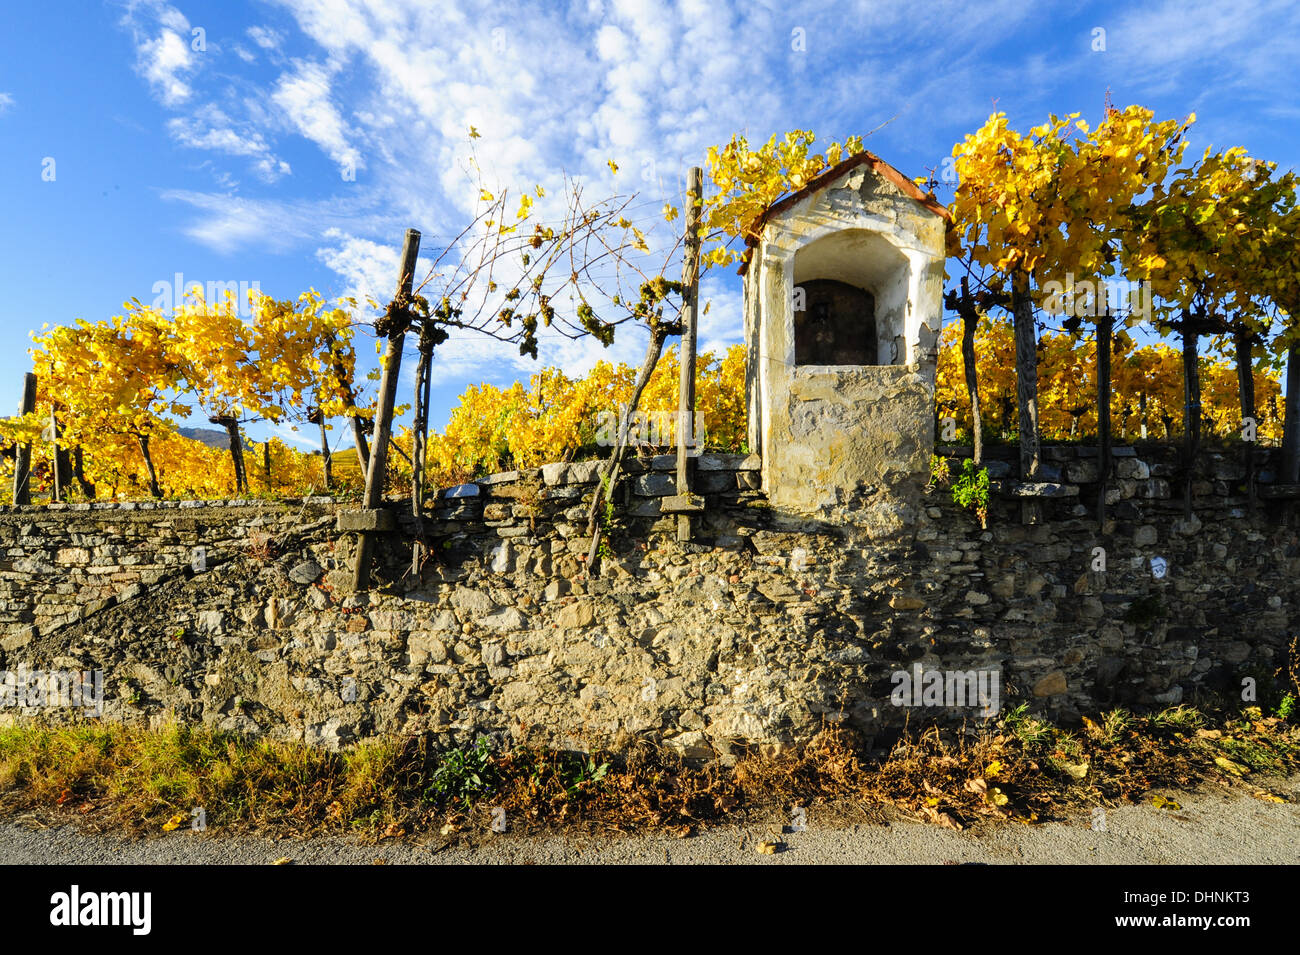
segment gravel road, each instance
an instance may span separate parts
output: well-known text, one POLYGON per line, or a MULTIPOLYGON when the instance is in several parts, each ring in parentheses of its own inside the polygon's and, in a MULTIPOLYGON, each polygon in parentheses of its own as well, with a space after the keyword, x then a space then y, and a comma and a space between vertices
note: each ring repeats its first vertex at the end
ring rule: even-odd
MULTIPOLYGON (((781 833, 781 823, 720 826, 682 840, 666 833, 611 837, 491 834, 450 842, 433 834, 425 846, 391 841, 367 846, 340 837, 287 840, 184 830, 158 837, 140 838, 83 834, 70 827, 40 828, 21 818, 0 823, 0 864, 267 864, 286 856, 298 864, 450 864, 821 864, 1053 864, 1300 864, 1300 803, 1268 803, 1242 792, 1211 789, 1179 798, 1180 810, 1158 809, 1149 803, 1106 811, 1104 832, 1093 828, 1089 817, 1037 826, 1008 825, 958 832, 920 823, 869 824, 821 823, 813 811, 805 831, 781 833), (759 854, 758 845, 766 840, 784 843, 774 854, 759 854)), ((1299 775, 1284 786, 1300 800, 1299 775)))

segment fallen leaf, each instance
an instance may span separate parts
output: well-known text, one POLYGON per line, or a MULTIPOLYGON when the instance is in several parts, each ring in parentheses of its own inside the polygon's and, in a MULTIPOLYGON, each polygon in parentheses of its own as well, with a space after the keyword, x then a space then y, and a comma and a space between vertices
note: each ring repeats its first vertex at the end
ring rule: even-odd
POLYGON ((1156 808, 1170 810, 1177 810, 1181 809, 1181 805, 1176 801, 1157 794, 1152 797, 1152 803, 1156 808))
POLYGON ((988 764, 984 771, 984 776, 991 778, 995 778, 1000 773, 1004 767, 1003 763, 997 759, 988 764))
POLYGON ((294 860, 290 857, 282 857, 273 861, 271 864, 277 866, 293 864, 294 860))
POLYGON ((1253 793, 1254 797, 1264 801, 1274 803, 1287 803, 1286 799, 1278 795, 1261 790, 1253 793))
POLYGON ((1220 768, 1234 775, 1239 777, 1243 776, 1249 772, 1249 768, 1239 763, 1221 756, 1217 756, 1214 760, 1215 764, 1220 768))
POLYGON ((772 840, 765 840, 757 844, 757 852, 760 854, 774 854, 784 847, 784 843, 772 840))
POLYGON ((955 820, 949 813, 939 812, 932 808, 926 807, 923 810, 927 817, 933 822, 941 826, 959 831, 963 828, 961 824, 955 820))
POLYGON ((1081 780, 1087 776, 1089 769, 1089 764, 1085 763, 1080 763, 1076 764, 1067 762, 1061 762, 1060 765, 1062 769, 1072 777, 1081 780))
POLYGON ((968 780, 965 784, 965 790, 982 795, 987 792, 987 781, 981 777, 968 780))
POLYGON ((179 828, 188 817, 184 814, 178 813, 162 826, 163 831, 173 831, 179 828))

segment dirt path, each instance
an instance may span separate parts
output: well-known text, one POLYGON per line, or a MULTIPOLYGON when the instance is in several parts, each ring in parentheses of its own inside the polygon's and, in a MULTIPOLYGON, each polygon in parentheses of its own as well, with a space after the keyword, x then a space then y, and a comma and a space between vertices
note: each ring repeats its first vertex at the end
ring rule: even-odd
MULTIPOLYGON (((70 827, 36 828, 31 820, 10 820, 0 825, 0 864, 266 864, 286 856, 301 864, 463 864, 638 863, 701 864, 1027 864, 1300 864, 1300 803, 1270 804, 1240 791, 1212 790, 1182 798, 1179 810, 1158 809, 1148 803, 1106 811, 1104 831, 1093 828, 1089 817, 1038 826, 1004 825, 985 830, 956 832, 929 825, 911 823, 846 825, 821 821, 812 812, 805 831, 780 833, 781 823, 719 826, 683 840, 666 833, 611 837, 492 834, 451 842, 432 834, 425 845, 388 842, 372 846, 341 838, 290 840, 186 831, 145 839, 83 834, 70 827), (758 843, 777 839, 785 845, 772 855, 758 853, 758 843)), ((1285 785, 1300 800, 1299 775, 1285 785)))

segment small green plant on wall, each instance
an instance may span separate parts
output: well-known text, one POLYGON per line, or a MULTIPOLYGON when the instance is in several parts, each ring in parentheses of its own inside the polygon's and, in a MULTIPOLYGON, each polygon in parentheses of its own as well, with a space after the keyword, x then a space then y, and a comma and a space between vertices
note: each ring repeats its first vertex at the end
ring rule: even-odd
POLYGON ((930 460, 930 480, 927 486, 927 490, 933 490, 937 487, 947 483, 950 477, 950 466, 947 458, 933 453, 930 460))
POLYGON ((962 466, 962 472, 952 487, 953 501, 960 506, 974 511, 980 522, 982 529, 987 527, 989 492, 989 477, 987 468, 976 468, 973 459, 966 459, 962 466))
POLYGON ((603 505, 601 517, 602 526, 601 537, 597 550, 599 557, 603 560, 612 558, 612 551, 609 544, 609 540, 613 529, 613 523, 615 515, 613 496, 613 490, 608 477, 602 473, 600 479, 603 497, 603 505))

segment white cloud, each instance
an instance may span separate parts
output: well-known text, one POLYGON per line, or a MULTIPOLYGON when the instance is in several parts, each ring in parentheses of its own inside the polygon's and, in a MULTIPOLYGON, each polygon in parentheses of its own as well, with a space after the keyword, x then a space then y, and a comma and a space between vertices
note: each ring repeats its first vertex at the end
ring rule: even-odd
POLYGON ((283 37, 278 31, 262 26, 253 26, 247 29, 246 34, 251 40, 264 50, 277 50, 283 41, 283 37))
POLYGON ((347 125, 331 101, 329 74, 319 65, 305 60, 295 63, 296 73, 281 76, 271 100, 283 111, 294 128, 317 145, 345 171, 355 172, 364 166, 360 152, 350 143, 347 125))
POLYGON ((190 148, 209 150, 252 159, 254 167, 264 180, 272 182, 292 172, 288 163, 276 157, 262 135, 248 124, 235 124, 219 107, 209 104, 189 116, 173 118, 167 122, 168 130, 174 140, 181 145, 190 148))
POLYGON ((136 71, 147 80, 162 103, 167 106, 176 106, 189 100, 193 94, 188 77, 197 69, 197 61, 191 46, 191 28, 188 20, 179 10, 158 0, 146 0, 128 5, 122 21, 132 29, 136 51, 136 71))
POLYGON ((197 218, 182 226, 182 231, 195 240, 224 254, 247 246, 281 253, 309 242, 317 242, 332 229, 349 228, 377 231, 386 219, 377 216, 357 197, 329 201, 309 200, 259 199, 184 190, 168 190, 161 193, 162 199, 186 205, 197 214, 197 218))
POLYGON ((347 285, 340 297, 350 296, 362 304, 369 297, 381 302, 391 297, 395 288, 399 261, 399 250, 396 245, 380 243, 350 235, 336 227, 324 232, 324 238, 334 244, 317 249, 317 258, 342 278, 347 285))
POLYGON ((1179 80, 1191 76, 1213 76, 1212 92, 1230 91, 1263 100, 1294 99, 1294 69, 1278 68, 1278 64, 1295 63, 1300 54, 1300 8, 1288 0, 1246 0, 1228 7, 1211 0, 1166 0, 1158 4, 1128 11, 1106 30, 1107 56, 1114 56, 1131 78, 1131 85, 1149 90, 1180 88, 1179 80))
MULTIPOLYGON (((363 180, 343 186, 337 179, 292 202, 173 193, 195 216, 185 231, 215 248, 310 249, 336 276, 345 294, 391 296, 402 228, 421 227, 430 250, 469 221, 476 193, 466 180, 469 126, 478 128, 477 157, 490 186, 544 184, 556 196, 562 172, 585 179, 589 199, 610 190, 639 190, 632 217, 654 222, 662 201, 679 199, 687 168, 703 161, 705 149, 739 131, 756 144, 775 132, 808 127, 838 140, 900 115, 867 146, 889 157, 902 146, 940 166, 958 130, 975 129, 993 109, 1004 109, 1021 128, 1057 112, 1089 105, 1056 100, 1080 84, 1104 89, 1098 68, 1120 70, 1135 97, 1146 96, 1174 75, 1212 74, 1235 86, 1271 90, 1279 116, 1295 98, 1283 94, 1290 75, 1275 64, 1296 61, 1300 14, 1277 0, 1251 0, 1248 15, 1223 10, 1207 0, 1166 1, 1107 19, 1109 53, 1089 56, 1085 22, 1076 42, 1061 38, 1061 17, 1028 0, 994 0, 974 10, 962 0, 938 0, 919 17, 914 8, 861 0, 836 5, 751 3, 738 0, 614 0, 508 7, 454 0, 275 0, 298 28, 249 27, 246 41, 283 66, 267 81, 246 70, 239 107, 222 98, 224 124, 198 111, 172 125, 176 141, 260 164, 265 178, 275 175, 284 131, 299 134, 339 166, 368 169, 363 180), (792 49, 794 28, 804 31, 806 54, 792 49), (604 164, 612 157, 623 170, 613 178, 604 164), (1261 34, 1260 21, 1278 25, 1261 34)), ((437 352, 440 366, 448 375, 531 373, 538 365, 491 339, 458 334, 437 352)), ((741 338, 739 283, 729 271, 710 273, 703 291, 714 307, 701 320, 700 349, 718 349, 741 338)), ((579 373, 601 358, 639 363, 645 338, 624 328, 611 352, 591 342, 545 337, 540 359, 579 373)), ((679 225, 656 225, 651 244, 663 249, 677 239, 679 225)), ((158 16, 148 38, 187 26, 158 16)), ((185 82, 200 80, 178 60, 171 74, 185 82)))
POLYGON ((6 92, 0 92, 0 116, 13 106, 14 102, 13 96, 6 92))

